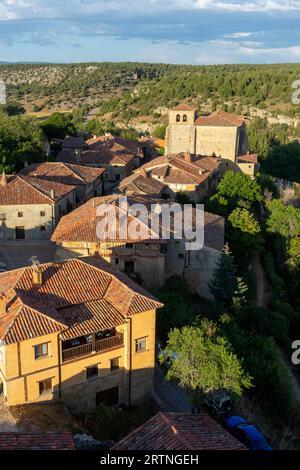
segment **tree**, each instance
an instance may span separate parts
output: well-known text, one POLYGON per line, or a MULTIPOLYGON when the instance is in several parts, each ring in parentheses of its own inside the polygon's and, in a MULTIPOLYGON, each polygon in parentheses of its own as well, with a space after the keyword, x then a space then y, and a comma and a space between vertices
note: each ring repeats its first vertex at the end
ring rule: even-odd
POLYGON ((233 352, 229 341, 224 337, 220 336, 214 324, 207 321, 202 321, 199 326, 185 326, 180 330, 176 328, 170 332, 164 353, 160 358, 163 363, 168 357, 171 362, 167 375, 167 379, 173 379, 178 380, 181 385, 191 390, 201 392, 205 394, 211 391, 225 390, 241 397, 243 389, 251 387, 251 377, 244 372, 241 364, 233 352))
POLYGON ((158 138, 163 139, 165 139, 165 135, 167 126, 166 125, 163 125, 156 127, 153 132, 153 135, 158 138))
POLYGON ((274 200, 267 202, 268 217, 266 221, 266 226, 268 232, 276 234, 286 239, 295 237, 300 236, 300 209, 296 208, 291 205, 285 205, 282 201, 278 199, 274 199, 274 200))
POLYGON ((58 138, 63 139, 67 135, 75 135, 75 127, 72 121, 72 116, 69 114, 64 114, 56 112, 54 113, 46 120, 41 124, 41 128, 50 141, 53 138, 58 138))
POLYGON ((259 223, 255 219, 253 215, 246 209, 237 208, 228 216, 229 226, 228 237, 235 252, 239 256, 241 255, 249 258, 261 247, 263 240, 259 223))
POLYGON ((251 205, 262 200, 261 188, 259 184, 254 180, 247 175, 229 170, 231 171, 226 172, 222 179, 217 187, 217 194, 223 197, 228 200, 232 208, 235 208, 242 201, 248 202, 251 205))
POLYGON ((29 163, 40 162, 43 158, 43 146, 44 136, 35 121, 23 116, 14 116, 10 117, 5 115, 0 115, 0 171, 15 172, 23 168, 25 161, 29 163))
POLYGON ((214 296, 216 300, 224 304, 230 304, 234 295, 237 291, 238 287, 238 283, 234 261, 232 256, 228 245, 226 244, 218 261, 211 280, 208 283, 210 292, 214 296))

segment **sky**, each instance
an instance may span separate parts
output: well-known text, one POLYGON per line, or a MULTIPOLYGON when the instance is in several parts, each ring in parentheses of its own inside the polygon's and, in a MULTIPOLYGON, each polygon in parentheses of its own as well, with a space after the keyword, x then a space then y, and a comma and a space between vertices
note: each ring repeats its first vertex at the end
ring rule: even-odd
POLYGON ((196 64, 300 62, 300 0, 118 0, 0 0, 0 61, 45 62, 133 61, 196 64))

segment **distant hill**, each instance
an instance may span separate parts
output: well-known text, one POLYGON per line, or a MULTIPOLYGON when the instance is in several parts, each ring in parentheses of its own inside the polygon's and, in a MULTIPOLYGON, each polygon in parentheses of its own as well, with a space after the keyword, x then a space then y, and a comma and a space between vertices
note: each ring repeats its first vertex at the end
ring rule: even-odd
POLYGON ((164 114, 166 109, 183 101, 191 104, 203 111, 209 111, 222 107, 234 112, 245 114, 253 109, 270 112, 275 115, 279 113, 292 117, 300 115, 300 107, 291 104, 292 81, 300 79, 300 64, 248 65, 224 65, 200 66, 136 63, 107 63, 54 64, 15 64, 0 63, 0 78, 6 82, 9 101, 16 102, 30 112, 50 113, 54 111, 69 111, 84 105, 91 109, 97 108, 97 114, 127 122, 133 120, 143 122, 161 122, 161 114, 164 114))

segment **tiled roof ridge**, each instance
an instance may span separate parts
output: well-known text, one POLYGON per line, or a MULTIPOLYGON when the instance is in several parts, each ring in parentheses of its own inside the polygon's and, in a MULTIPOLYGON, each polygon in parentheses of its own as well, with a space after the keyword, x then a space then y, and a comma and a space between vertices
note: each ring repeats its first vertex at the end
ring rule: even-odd
POLYGON ((15 176, 20 179, 32 189, 38 192, 44 197, 45 197, 49 200, 53 202, 53 199, 46 194, 42 191, 36 187, 28 181, 28 178, 33 178, 26 175, 18 174, 15 176))
POLYGON ((63 162, 58 162, 56 163, 60 163, 66 168, 70 171, 71 171, 73 175, 82 181, 85 182, 84 178, 83 178, 76 172, 75 171, 73 168, 69 168, 72 166, 75 166, 69 163, 63 162))
POLYGON ((57 316, 61 316, 59 314, 59 309, 58 309, 54 307, 50 307, 49 305, 40 303, 36 301, 33 302, 24 294, 17 293, 19 299, 22 305, 23 306, 28 308, 38 314, 49 320, 54 322, 60 326, 64 329, 68 327, 69 326, 64 323, 63 323, 56 319, 50 316, 38 309, 39 306, 43 308, 44 306, 48 309, 53 311, 57 316))
MULTIPOLYGON (((172 413, 170 412, 165 413, 163 412, 159 412, 160 415, 163 419, 170 429, 176 436, 187 448, 187 449, 192 450, 193 448, 185 438, 179 430, 172 421, 171 419, 172 413)), ((188 415, 188 413, 185 414, 188 415)))

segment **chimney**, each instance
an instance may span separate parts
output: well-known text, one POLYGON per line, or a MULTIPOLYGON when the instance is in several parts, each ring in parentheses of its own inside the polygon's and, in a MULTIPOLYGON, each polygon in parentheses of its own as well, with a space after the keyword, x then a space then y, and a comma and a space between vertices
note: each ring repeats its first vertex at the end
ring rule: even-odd
POLYGON ((36 256, 34 256, 30 259, 32 262, 32 271, 33 283, 36 285, 42 285, 42 272, 39 260, 38 259, 36 256))
POLYGON ((53 199, 55 198, 55 193, 54 189, 51 189, 50 195, 52 200, 53 199))
POLYGON ((1 186, 6 186, 7 184, 7 180, 6 176, 5 171, 3 171, 1 179, 1 186))
POLYGON ((0 294, 0 317, 3 313, 4 315, 7 311, 7 303, 5 294, 2 291, 0 294))
POLYGON ((81 153, 81 149, 75 149, 75 160, 76 162, 80 162, 81 153))
POLYGON ((189 163, 192 163, 192 159, 190 151, 188 151, 188 152, 184 154, 184 160, 189 163))
POLYGON ((144 168, 141 168, 140 172, 139 172, 141 176, 145 177, 146 179, 148 176, 148 174, 144 168))

